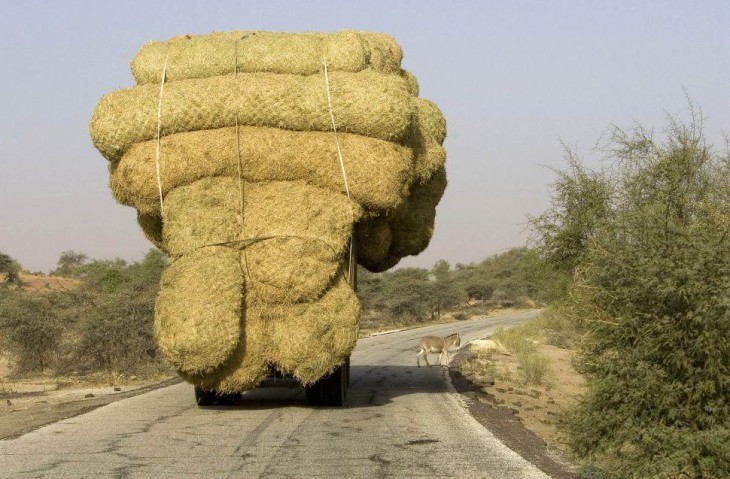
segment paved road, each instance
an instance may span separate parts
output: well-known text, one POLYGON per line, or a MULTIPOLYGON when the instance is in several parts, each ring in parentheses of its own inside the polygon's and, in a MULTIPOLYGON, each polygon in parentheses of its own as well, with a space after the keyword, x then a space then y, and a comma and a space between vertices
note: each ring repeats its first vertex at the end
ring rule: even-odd
POLYGON ((426 334, 446 335, 457 330, 465 341, 484 336, 499 327, 525 320, 526 313, 501 318, 433 326, 361 339, 352 357, 352 377, 348 409, 307 408, 300 388, 293 384, 262 388, 245 395, 243 401, 232 407, 196 408, 191 385, 179 384, 113 403, 89 413, 53 424, 13 440, 0 441, 0 477, 232 477, 300 478, 311 477, 431 477, 537 478, 546 476, 492 436, 467 413, 458 394, 452 391, 443 367, 415 367, 417 337, 426 334))

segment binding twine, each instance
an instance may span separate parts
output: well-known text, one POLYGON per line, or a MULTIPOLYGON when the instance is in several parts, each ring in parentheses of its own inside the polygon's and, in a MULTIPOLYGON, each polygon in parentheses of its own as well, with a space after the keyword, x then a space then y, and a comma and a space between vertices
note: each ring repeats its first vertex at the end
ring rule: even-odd
MULTIPOLYGON (((294 235, 277 235, 245 238, 244 227, 244 215, 245 193, 242 170, 242 162, 240 146, 240 137, 239 116, 236 112, 235 117, 236 155, 238 180, 240 196, 241 234, 242 239, 231 241, 208 244, 202 246, 229 246, 236 245, 243 249, 244 262, 246 266, 246 272, 248 276, 248 264, 245 251, 246 247, 259 242, 272 239, 287 238, 297 238, 304 239, 305 237, 294 235)), ((345 190, 349 201, 354 224, 354 214, 347 173, 336 125, 336 121, 333 109, 327 61, 326 55, 323 55, 323 65, 325 85, 329 114, 345 190)), ((166 80, 168 61, 166 56, 161 76, 157 113, 156 154, 156 175, 160 204, 160 214, 164 219, 164 202, 161 175, 161 154, 162 108, 163 97, 166 80)), ((349 241, 349 249, 348 267, 345 276, 349 282, 353 273, 354 249, 354 243, 352 235, 349 241)), ((238 40, 234 41, 234 79, 238 76, 238 40)), ((333 246, 319 238, 306 238, 323 242, 334 250, 333 246)))

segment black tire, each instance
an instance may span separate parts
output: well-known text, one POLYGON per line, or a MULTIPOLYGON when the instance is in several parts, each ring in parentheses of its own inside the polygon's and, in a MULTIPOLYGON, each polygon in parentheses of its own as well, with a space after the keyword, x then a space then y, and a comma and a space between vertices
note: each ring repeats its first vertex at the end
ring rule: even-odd
POLYGON ((229 406, 233 405, 240 399, 240 395, 233 393, 226 394, 218 394, 216 397, 218 405, 223 406, 229 406))
POLYGON ((216 395, 215 391, 211 391, 203 390, 197 387, 195 389, 195 398, 197 406, 210 406, 214 404, 216 400, 216 395))
POLYGON ((345 363, 334 370, 331 374, 320 379, 312 385, 306 387, 306 395, 308 406, 340 407, 344 406, 347 398, 347 365, 345 363))

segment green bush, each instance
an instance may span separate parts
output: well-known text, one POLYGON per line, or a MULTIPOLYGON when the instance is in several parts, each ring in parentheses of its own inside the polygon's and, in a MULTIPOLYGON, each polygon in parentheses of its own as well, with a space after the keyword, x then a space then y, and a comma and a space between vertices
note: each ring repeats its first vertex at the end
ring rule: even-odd
POLYGON ((73 289, 58 291, 28 292, 7 287, 0 288, 0 347, 11 355, 15 374, 23 374, 48 370, 59 373, 99 370, 139 374, 159 370, 162 366, 152 335, 152 324, 160 274, 167 263, 167 258, 157 250, 151 250, 142 261, 129 264, 120 260, 110 261, 87 261, 74 267, 74 275, 82 281, 81 285, 73 289))
POLYGON ((64 296, 57 294, 50 294, 38 295, 27 293, 21 290, 14 290, 7 288, 0 288, 0 346, 12 354, 14 361, 16 373, 40 372, 54 365, 61 349, 61 339, 65 321, 63 313, 64 296))
POLYGON ((596 462, 607 477, 634 478, 657 477, 730 477, 730 247, 730 155, 717 153, 705 143, 697 115, 688 126, 672 118, 663 143, 655 141, 650 131, 640 127, 628 133, 616 129, 609 147, 613 168, 595 175, 572 163, 573 175, 563 175, 557 183, 556 210, 566 215, 545 217, 554 224, 543 231, 543 253, 572 273, 575 282, 562 307, 582 330, 576 366, 587 377, 588 393, 565 421, 571 445, 579 456, 596 462), (591 205, 587 214, 585 208, 571 209, 571 205, 591 205), (585 181, 594 187, 575 188, 585 181))
POLYGON ((546 383, 551 372, 549 359, 536 352, 529 352, 526 353, 517 354, 518 368, 522 376, 523 382, 528 385, 541 385, 546 383))

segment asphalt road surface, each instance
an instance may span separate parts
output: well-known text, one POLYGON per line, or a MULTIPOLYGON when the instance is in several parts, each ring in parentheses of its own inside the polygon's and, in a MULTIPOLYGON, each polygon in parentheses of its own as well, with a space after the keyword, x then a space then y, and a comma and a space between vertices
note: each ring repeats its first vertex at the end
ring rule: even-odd
POLYGON ((272 478, 343 477, 430 477, 534 478, 547 476, 504 445, 470 416, 449 383, 444 367, 415 367, 418 337, 428 334, 443 336, 458 331, 464 342, 493 332, 498 327, 526 320, 530 312, 497 318, 439 325, 360 339, 352 357, 350 397, 347 409, 308 408, 301 388, 291 382, 260 388, 246 394, 235 406, 200 408, 194 404, 193 389, 189 384, 179 384, 116 402, 88 413, 52 424, 13 440, 0 441, 0 477, 171 477, 272 478))

